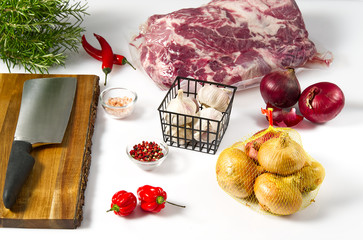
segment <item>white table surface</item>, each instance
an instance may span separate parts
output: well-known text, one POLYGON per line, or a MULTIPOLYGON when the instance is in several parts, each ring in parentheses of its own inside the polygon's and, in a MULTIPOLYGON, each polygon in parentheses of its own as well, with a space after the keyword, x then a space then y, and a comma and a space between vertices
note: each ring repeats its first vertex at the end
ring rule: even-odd
MULTIPOLYGON (((28 229, 6 228, 0 229, 1 239, 35 237, 39 239, 78 239, 83 238, 150 239, 337 239, 361 236, 363 225, 363 178, 362 174, 363 158, 361 154, 363 129, 363 91, 362 65, 363 47, 363 1, 317 1, 297 0, 311 38, 334 53, 334 63, 326 70, 309 70, 298 72, 298 77, 302 88, 321 81, 328 81, 338 84, 345 94, 346 101, 345 107, 338 117, 323 125, 311 124, 306 120, 296 128, 301 135, 306 151, 323 164, 327 173, 315 202, 307 208, 291 216, 285 217, 262 215, 239 203, 226 194, 217 184, 215 172, 216 159, 221 151, 246 135, 266 127, 268 123, 260 113, 260 108, 265 106, 257 88, 241 91, 236 94, 228 129, 216 155, 202 153, 171 147, 168 159, 160 168, 151 172, 143 172, 125 157, 125 147, 132 136, 151 137, 162 138, 159 116, 157 109, 166 92, 162 91, 140 70, 135 71, 128 66, 115 66, 109 77, 108 87, 121 86, 135 90, 139 96, 136 109, 132 117, 122 120, 109 119, 99 105, 93 139, 92 160, 86 193, 82 225, 75 230, 28 229), (168 200, 174 202, 186 205, 184 210, 169 205, 159 214, 146 214, 138 208, 131 216, 124 218, 106 212, 110 205, 112 195, 119 190, 126 190, 135 193, 138 187, 147 184, 162 187, 168 194, 168 200)), ((157 13, 165 13, 185 7, 197 7, 209 0, 155 0, 151 1, 141 0, 124 1, 116 0, 88 0, 88 15, 84 22, 87 39, 94 45, 98 44, 91 33, 98 33, 109 41, 115 52, 123 54, 131 60, 128 44, 130 36, 138 31, 138 26, 150 16, 157 13)), ((100 62, 89 57, 81 47, 79 54, 71 54, 66 63, 66 67, 52 68, 49 73, 58 74, 95 74, 101 77, 100 86, 103 91, 103 75, 100 62)), ((1 63, 0 72, 8 73, 5 63, 1 63)), ((23 73, 23 69, 16 68, 11 72, 23 73)))

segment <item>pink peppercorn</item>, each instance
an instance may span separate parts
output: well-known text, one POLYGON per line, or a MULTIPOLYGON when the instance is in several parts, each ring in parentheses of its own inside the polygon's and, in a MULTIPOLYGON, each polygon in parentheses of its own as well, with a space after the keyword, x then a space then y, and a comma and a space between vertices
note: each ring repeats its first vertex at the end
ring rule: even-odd
POLYGON ((155 161, 163 157, 164 155, 161 148, 158 144, 154 142, 142 141, 143 142, 135 145, 134 145, 132 150, 130 151, 130 155, 137 160, 142 161, 150 162, 151 161, 155 161))

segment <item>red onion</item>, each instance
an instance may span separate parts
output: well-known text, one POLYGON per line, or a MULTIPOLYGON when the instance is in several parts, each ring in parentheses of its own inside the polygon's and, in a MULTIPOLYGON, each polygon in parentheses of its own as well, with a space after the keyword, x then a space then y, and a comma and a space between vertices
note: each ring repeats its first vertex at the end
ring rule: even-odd
POLYGON ((260 90, 262 97, 266 103, 268 103, 276 107, 281 108, 287 108, 293 106, 298 100, 301 93, 300 85, 296 77, 294 69, 288 69, 284 71, 278 71, 272 72, 264 76, 261 81, 260 86, 260 90))
POLYGON ((273 123, 275 126, 283 126, 283 122, 287 127, 291 127, 296 125, 302 121, 304 117, 296 113, 296 109, 293 107, 290 109, 283 109, 275 107, 269 104, 267 104, 266 109, 272 108, 273 109, 272 113, 273 123))
POLYGON ((345 102, 345 98, 343 93, 341 89, 336 85, 332 83, 328 82, 321 82, 312 85, 306 88, 302 93, 299 100, 299 109, 303 116, 307 119, 313 122, 318 123, 323 123, 328 121, 336 117, 340 113, 344 106, 345 102))

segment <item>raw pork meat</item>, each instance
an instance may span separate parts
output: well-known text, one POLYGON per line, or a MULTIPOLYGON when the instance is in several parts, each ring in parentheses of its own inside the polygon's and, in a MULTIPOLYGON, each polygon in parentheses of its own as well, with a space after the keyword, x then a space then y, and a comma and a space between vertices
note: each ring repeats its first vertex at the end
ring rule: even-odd
POLYGON ((288 67, 293 68, 302 67, 309 61, 318 59, 314 43, 308 39, 308 34, 300 11, 294 0, 214 0, 209 3, 198 8, 183 9, 164 15, 152 15, 141 28, 139 35, 134 38, 131 44, 137 49, 139 59, 142 66, 151 79, 156 82, 161 89, 168 89, 177 76, 187 77, 237 86, 241 89, 256 85, 264 75, 274 70, 288 67))

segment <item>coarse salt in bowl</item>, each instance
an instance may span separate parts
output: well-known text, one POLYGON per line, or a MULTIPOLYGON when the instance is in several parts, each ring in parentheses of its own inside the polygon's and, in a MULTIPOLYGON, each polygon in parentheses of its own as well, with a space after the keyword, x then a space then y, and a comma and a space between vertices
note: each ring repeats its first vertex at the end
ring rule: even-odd
POLYGON ((139 140, 141 139, 133 141, 131 143, 127 145, 126 149, 126 153, 130 160, 134 163, 140 168, 146 171, 150 171, 161 165, 167 157, 169 152, 169 149, 166 143, 162 141, 156 140, 151 140, 145 139, 147 140, 139 140), (157 144, 157 147, 159 147, 163 155, 162 157, 155 160, 149 161, 141 159, 136 159, 136 158, 132 156, 130 152, 135 149, 134 146, 139 144, 143 146, 143 142, 153 143, 157 144))
POLYGON ((137 100, 137 94, 133 91, 129 90, 125 88, 117 87, 112 88, 108 88, 102 91, 99 98, 102 106, 106 113, 111 117, 117 119, 121 119, 126 117, 130 115, 134 111, 134 107, 137 100))

